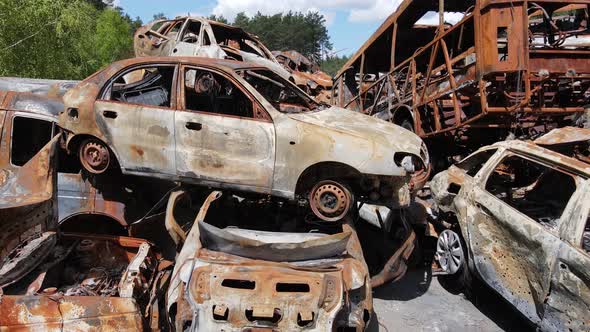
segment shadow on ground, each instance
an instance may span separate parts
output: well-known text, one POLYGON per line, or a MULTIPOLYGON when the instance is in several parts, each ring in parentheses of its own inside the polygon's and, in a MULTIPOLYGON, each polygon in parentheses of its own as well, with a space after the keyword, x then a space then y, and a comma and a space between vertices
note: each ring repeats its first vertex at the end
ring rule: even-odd
POLYGON ((379 317, 380 324, 385 327, 380 328, 377 318, 367 331, 392 331, 396 330, 421 331, 437 330, 442 331, 514 331, 525 332, 534 330, 522 316, 490 288, 480 283, 475 286, 473 300, 467 300, 463 294, 455 294, 446 290, 432 274, 430 267, 417 267, 408 272, 402 279, 395 283, 391 283, 373 290, 375 310, 379 317))

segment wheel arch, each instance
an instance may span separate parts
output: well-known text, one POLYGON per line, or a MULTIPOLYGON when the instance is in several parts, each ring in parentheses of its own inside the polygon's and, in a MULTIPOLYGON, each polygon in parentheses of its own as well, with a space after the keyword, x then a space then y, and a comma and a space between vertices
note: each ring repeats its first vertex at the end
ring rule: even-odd
POLYGON ((90 139, 95 139, 103 143, 109 150, 113 154, 115 163, 120 166, 120 160, 119 155, 115 149, 109 144, 104 141, 104 140, 93 135, 85 134, 79 134, 73 136, 66 141, 66 149, 70 154, 75 153, 77 156, 80 145, 84 140, 90 139))
MULTIPOLYGON (((362 174, 359 170, 345 163, 329 161, 319 162, 309 166, 299 175, 295 189, 295 196, 300 195, 311 188, 317 181, 329 179, 354 178, 356 177, 361 178, 362 174)), ((348 184, 352 186, 353 191, 357 188, 352 184, 348 184)))
POLYGON ((410 120, 411 123, 414 128, 416 127, 414 114, 410 106, 406 105, 399 105, 392 113, 393 124, 400 125, 406 120, 410 120))
POLYGON ((127 225, 124 221, 120 220, 114 216, 104 213, 95 213, 82 212, 78 213, 72 214, 59 221, 59 229, 65 232, 72 232, 96 234, 129 236, 127 225))

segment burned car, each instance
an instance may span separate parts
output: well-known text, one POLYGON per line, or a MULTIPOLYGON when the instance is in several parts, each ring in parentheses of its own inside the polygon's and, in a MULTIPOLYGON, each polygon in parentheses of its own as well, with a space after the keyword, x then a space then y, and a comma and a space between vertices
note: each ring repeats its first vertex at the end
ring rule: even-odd
POLYGON ((329 102, 331 97, 332 81, 332 77, 320 70, 319 66, 311 61, 303 55, 296 51, 292 50, 288 51, 273 51, 272 54, 276 57, 277 61, 283 65, 292 75, 295 84, 307 93, 315 97, 318 101, 329 102))
MULTIPOLYGON (((157 182, 152 179, 125 177, 120 176, 107 183, 96 183, 82 173, 79 161, 74 157, 61 152, 56 168, 57 178, 57 194, 56 203, 59 207, 58 223, 68 231, 101 233, 115 235, 129 235, 129 225, 143 217, 152 207, 174 184, 170 183, 157 182)), ((24 92, 0 91, 0 171, 8 173, 16 172, 34 157, 53 137, 61 135, 61 128, 57 125, 58 115, 64 108, 61 96, 75 84, 71 82, 66 86, 60 82, 56 85, 54 81, 45 81, 25 79, 0 79, 0 87, 4 83, 13 83, 8 86, 24 92)))
MULTIPOLYGON (((208 209, 221 197, 221 192, 212 192, 205 201, 189 233, 181 232, 184 244, 177 258, 167 297, 167 304, 171 324, 179 331, 363 331, 373 316, 371 286, 368 270, 354 228, 348 223, 342 224, 339 230, 327 234, 320 232, 272 232, 237 227, 223 218, 209 217, 208 209)), ((171 196, 169 207, 173 206, 184 193, 180 192, 171 196)))
POLYGON ((459 163, 434 177, 431 183, 431 188, 442 218, 452 226, 441 232, 437 246, 437 260, 447 274, 446 279, 467 288, 473 274, 498 293, 534 324, 547 331, 587 331, 590 327, 590 197, 590 165, 587 161, 590 130, 575 128, 555 129, 535 142, 507 141, 482 148, 459 163), (568 153, 564 146, 579 143, 586 148, 570 149, 568 153))
POLYGON ((143 239, 114 236, 64 233, 59 230, 57 223, 58 217, 56 199, 56 166, 59 137, 55 137, 21 168, 15 171, 0 170, 0 222, 3 227, 0 242, 0 330, 75 330, 136 331, 148 326, 160 327, 159 304, 163 303, 161 284, 170 274, 169 263, 164 265, 153 244, 143 239))
POLYGON ((135 34, 134 41, 135 56, 139 57, 148 56, 194 56, 219 59, 228 59, 256 63, 271 69, 284 78, 293 80, 291 74, 279 64, 271 52, 253 35, 246 32, 240 28, 199 17, 178 17, 173 20, 157 20, 139 28, 135 34))
POLYGON ((399 208, 409 204, 411 191, 420 187, 429 173, 429 160, 426 147, 418 136, 400 127, 368 116, 318 103, 290 82, 266 68, 242 62, 200 58, 156 58, 133 59, 117 62, 83 81, 64 95, 65 111, 59 115, 59 124, 66 132, 66 149, 76 156, 88 174, 103 174, 110 170, 120 170, 124 173, 273 196, 289 200, 307 198, 315 215, 323 221, 338 221, 354 206, 354 199, 399 208))

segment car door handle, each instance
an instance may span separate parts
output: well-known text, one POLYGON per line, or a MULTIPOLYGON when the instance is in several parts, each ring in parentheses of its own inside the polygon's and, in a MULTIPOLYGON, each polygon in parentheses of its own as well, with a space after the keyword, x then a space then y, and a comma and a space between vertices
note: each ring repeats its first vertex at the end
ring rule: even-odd
POLYGON ((108 111, 103 111, 103 113, 104 117, 108 118, 112 118, 113 119, 117 118, 118 115, 117 112, 113 111, 110 111, 106 110, 108 111))
POLYGON ((187 122, 185 126, 187 129, 196 131, 200 131, 202 129, 202 125, 201 123, 191 122, 187 122))

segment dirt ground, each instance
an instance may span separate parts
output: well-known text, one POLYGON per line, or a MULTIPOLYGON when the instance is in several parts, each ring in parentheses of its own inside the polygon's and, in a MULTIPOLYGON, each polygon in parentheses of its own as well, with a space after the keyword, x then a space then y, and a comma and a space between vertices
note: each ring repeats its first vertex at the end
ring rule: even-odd
POLYGON ((384 286, 373 291, 374 305, 378 320, 378 324, 372 324, 370 331, 473 331, 484 332, 507 331, 514 331, 525 332, 534 330, 510 306, 488 288, 482 285, 478 285, 474 293, 477 305, 468 300, 461 294, 453 294, 441 286, 436 276, 432 277, 427 269, 416 269, 411 271, 399 282, 384 286))

